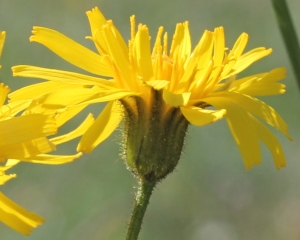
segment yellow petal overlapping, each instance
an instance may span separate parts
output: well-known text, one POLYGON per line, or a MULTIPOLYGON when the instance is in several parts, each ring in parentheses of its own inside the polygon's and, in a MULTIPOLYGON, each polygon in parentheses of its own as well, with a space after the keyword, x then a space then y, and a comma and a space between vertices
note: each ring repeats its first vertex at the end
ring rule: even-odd
POLYGON ((90 50, 86 48, 60 33, 50 29, 39 27, 34 27, 33 32, 34 36, 31 36, 30 41, 40 43, 46 46, 50 49, 55 53, 67 61, 82 69, 92 73, 104 76, 109 76, 110 74, 108 64, 105 58, 96 54, 90 50))
MULTIPOLYGON (((5 172, 17 164, 21 161, 27 162, 49 164, 61 164, 70 162, 82 155, 82 153, 78 153, 73 155, 53 155, 45 154, 56 149, 55 141, 58 145, 66 140, 70 140, 83 134, 88 127, 86 124, 81 126, 68 134, 61 136, 59 140, 52 141, 46 138, 57 133, 58 124, 63 124, 68 118, 70 114, 59 114, 59 121, 56 121, 58 112, 54 109, 48 114, 42 115, 42 111, 34 111, 32 96, 33 93, 37 94, 37 98, 43 96, 45 90, 50 91, 61 89, 62 83, 50 82, 49 83, 36 85, 21 90, 12 95, 16 97, 12 102, 5 104, 7 95, 10 89, 2 83, 0 85, 0 162, 6 161, 0 168, 0 185, 4 184, 9 180, 16 177, 16 174, 6 174, 5 172)), ((44 222, 44 219, 37 215, 28 211, 15 203, 7 197, 0 191, 0 221, 20 233, 28 236, 33 229, 44 222)), ((5 32, 0 32, 0 57, 5 39, 5 32)))

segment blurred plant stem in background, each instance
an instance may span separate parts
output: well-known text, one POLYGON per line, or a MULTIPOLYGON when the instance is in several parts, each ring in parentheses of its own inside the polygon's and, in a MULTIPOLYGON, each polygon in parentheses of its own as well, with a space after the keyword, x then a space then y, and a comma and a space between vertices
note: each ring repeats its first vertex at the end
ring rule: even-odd
POLYGON ((287 4, 285 0, 272 0, 273 7, 276 14, 277 19, 280 30, 290 59, 298 85, 299 91, 300 89, 300 48, 299 43, 293 23, 289 12, 287 4))

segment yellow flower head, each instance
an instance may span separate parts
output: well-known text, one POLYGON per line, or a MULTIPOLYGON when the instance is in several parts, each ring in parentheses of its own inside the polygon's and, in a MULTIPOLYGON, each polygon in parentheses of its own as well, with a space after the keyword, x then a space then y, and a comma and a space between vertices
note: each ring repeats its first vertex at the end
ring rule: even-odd
POLYGON ((285 68, 278 68, 271 71, 237 79, 236 75, 258 60, 270 54, 272 50, 261 47, 244 53, 248 38, 247 33, 242 33, 230 51, 226 47, 223 27, 216 28, 213 32, 205 31, 195 48, 192 48, 188 22, 177 24, 170 48, 168 44, 168 34, 163 32, 163 27, 159 28, 151 51, 150 36, 147 26, 140 24, 136 29, 135 16, 131 16, 131 39, 126 43, 111 20, 106 20, 97 7, 87 13, 92 34, 89 38, 93 41, 99 53, 93 52, 56 31, 41 27, 34 27, 30 40, 44 45, 59 56, 77 67, 104 78, 64 71, 22 65, 13 67, 14 76, 41 78, 48 81, 19 90, 10 95, 12 101, 23 99, 32 99, 32 91, 36 93, 34 100, 38 103, 27 111, 57 111, 63 109, 72 112, 73 116, 87 105, 102 102, 109 102, 88 130, 84 134, 78 146, 79 151, 90 152, 110 135, 125 117, 125 151, 128 165, 133 172, 148 178, 162 178, 175 167, 181 152, 184 136, 189 123, 200 126, 212 123, 225 117, 243 158, 247 169, 261 163, 260 140, 271 150, 277 170, 285 165, 285 158, 281 145, 272 133, 260 122, 263 121, 279 130, 289 137, 286 124, 275 110, 253 96, 283 94, 285 86, 279 82, 285 77, 285 68), (168 167, 163 162, 173 162, 168 167))

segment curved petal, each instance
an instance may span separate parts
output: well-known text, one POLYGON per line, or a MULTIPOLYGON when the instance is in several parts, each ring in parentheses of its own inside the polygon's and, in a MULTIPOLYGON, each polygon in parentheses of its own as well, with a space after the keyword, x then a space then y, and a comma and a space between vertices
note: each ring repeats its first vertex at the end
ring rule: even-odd
POLYGON ((108 52, 108 48, 105 39, 103 35, 102 26, 107 22, 105 18, 98 8, 96 7, 91 10, 93 11, 87 11, 86 14, 87 14, 90 25, 92 35, 92 39, 94 42, 97 49, 100 54, 107 54, 108 52))
POLYGON ((206 102, 219 109, 226 109, 226 119, 232 134, 237 145, 240 151, 244 161, 246 169, 248 170, 253 166, 261 163, 261 155, 259 143, 259 138, 255 126, 253 122, 253 118, 250 114, 246 112, 242 106, 235 102, 227 98, 223 97, 213 97, 205 99, 205 103, 206 102))
POLYGON ((39 83, 31 85, 26 86, 15 91, 9 94, 8 96, 11 100, 9 101, 12 102, 17 100, 32 99, 38 99, 42 96, 50 92, 51 92, 68 88, 71 93, 73 88, 82 88, 82 86, 77 85, 61 84, 63 83, 53 82, 41 82, 43 83, 39 83), (34 95, 32 94, 34 91, 34 95))
POLYGON ((265 73, 257 74, 240 79, 237 80, 233 82, 230 91, 233 91, 252 96, 259 96, 272 95, 281 94, 285 92, 285 85, 277 82, 287 77, 286 76, 286 69, 284 68, 277 68, 265 73))
POLYGON ((88 106, 84 105, 81 105, 79 106, 70 106, 64 109, 58 113, 57 113, 55 118, 57 126, 59 127, 61 126, 78 114, 85 108, 88 106))
POLYGON ((171 92, 166 89, 163 89, 163 98, 166 103, 174 107, 183 106, 185 106, 188 102, 190 98, 191 93, 190 92, 186 93, 179 94, 175 94, 171 92))
POLYGON ((20 100, 14 101, 8 104, 2 106, 0 109, 1 114, 0 115, 0 120, 2 121, 7 119, 11 119, 12 117, 17 115, 19 113, 27 108, 31 104, 32 100, 25 99, 27 100, 20 100))
POLYGON ((58 32, 51 29, 40 27, 34 27, 32 33, 35 34, 30 37, 30 41, 37 42, 45 46, 62 58, 68 62, 80 68, 92 73, 103 76, 111 76, 111 70, 107 61, 104 57, 99 55, 88 49, 62 34, 58 32))
POLYGON ((234 91, 245 95, 254 96, 268 96, 282 94, 286 92, 284 84, 280 83, 259 84, 251 84, 250 80, 249 82, 242 85, 241 86, 232 88, 230 91, 234 91))
POLYGON ((263 48, 257 48, 252 50, 248 52, 243 55, 238 59, 233 67, 233 71, 229 73, 231 74, 229 75, 235 75, 239 73, 255 62, 264 57, 268 55, 272 52, 272 49, 266 49, 262 47, 263 48))
POLYGON ((92 114, 89 114, 85 120, 74 130, 66 134, 50 139, 50 141, 56 145, 72 140, 84 134, 90 126, 94 123, 94 119, 92 114))
POLYGON ((17 159, 21 159, 26 158, 40 154, 50 152, 56 149, 55 145, 50 142, 47 138, 39 138, 30 141, 2 146, 0 146, 0 159, 6 159, 10 158, 17 159))
POLYGON ((85 105, 102 102, 107 102, 117 100, 131 96, 138 96, 139 94, 132 92, 126 92, 121 90, 119 91, 115 91, 107 92, 101 96, 95 97, 91 100, 85 101, 78 105, 85 105))
POLYGON ((32 163, 41 164, 56 165, 68 163, 72 162, 76 159, 82 156, 82 152, 72 155, 57 155, 41 154, 34 157, 23 159, 19 160, 23 162, 28 162, 32 163))
POLYGON ((117 127, 121 121, 123 117, 124 113, 123 114, 123 109, 119 103, 113 101, 108 103, 101 113, 99 115, 92 126, 86 131, 81 140, 77 148, 78 151, 83 152, 89 153, 98 145, 110 136, 117 127))
POLYGON ((115 30, 115 28, 111 21, 107 23, 107 24, 103 26, 103 30, 107 45, 109 50, 109 54, 112 59, 114 64, 118 71, 115 75, 117 76, 121 76, 121 79, 115 78, 118 83, 120 87, 123 87, 129 90, 135 90, 137 85, 137 81, 133 78, 130 65, 128 53, 128 47, 123 45, 124 40, 121 36, 117 35, 117 36, 114 34, 115 30))
POLYGON ((58 131, 55 122, 54 117, 37 114, 31 114, 33 115, 22 116, 6 120, 0 122, 0 146, 2 147, 7 145, 19 143, 33 139, 42 137, 54 134, 58 131))
POLYGON ((94 77, 82 74, 66 71, 38 67, 25 65, 18 65, 20 66, 16 66, 12 67, 13 75, 13 76, 17 76, 42 79, 50 81, 54 81, 65 84, 90 85, 97 85, 104 88, 114 88, 115 86, 114 82, 113 81, 94 77))
POLYGON ((0 221, 20 233, 28 236, 33 229, 44 222, 44 219, 37 215, 28 211, 15 203, 4 195, 4 194, 0 192, 0 221))
POLYGON ((78 104, 96 97, 100 94, 98 89, 92 88, 91 88, 78 87, 71 90, 69 88, 65 88, 58 90, 50 92, 44 95, 39 99, 39 103, 44 105, 44 107, 48 107, 57 109, 66 107, 66 106, 78 104))
POLYGON ((282 147, 277 139, 271 131, 261 123, 257 120, 254 118, 253 118, 258 135, 260 139, 267 147, 272 154, 276 168, 279 170, 281 168, 286 166, 286 161, 284 153, 282 147))
MULTIPOLYGON (((260 118, 265 121, 270 125, 274 127, 286 135, 287 138, 291 140, 291 137, 288 132, 288 127, 284 120, 281 117, 274 109, 265 103, 255 98, 245 95, 233 92, 224 92, 220 93, 217 93, 212 96, 218 96, 233 100, 231 101, 234 101, 240 105, 248 112, 260 118)), ((204 102, 207 99, 203 99, 204 102)))
POLYGON ((197 126, 201 126, 213 123, 217 121, 218 120, 222 119, 225 114, 226 114, 226 110, 225 109, 217 110, 209 110, 196 107, 192 106, 188 106, 186 107, 182 107, 180 108, 182 113, 188 121, 192 124, 197 126))
MULTIPOLYGON (((206 72, 213 67, 211 59, 211 56, 213 48, 213 32, 205 31, 202 36, 193 52, 189 57, 187 66, 185 66, 184 73, 177 86, 176 87, 176 92, 181 91, 187 91, 183 89, 191 89, 196 86, 200 88, 204 87, 206 84, 207 76, 204 76, 206 72)), ((172 90, 172 85, 177 84, 171 81, 169 89, 172 90)))
POLYGON ((245 33, 242 33, 237 40, 234 45, 232 49, 228 55, 228 59, 230 60, 231 58, 238 59, 240 57, 244 50, 247 44, 249 36, 245 33))

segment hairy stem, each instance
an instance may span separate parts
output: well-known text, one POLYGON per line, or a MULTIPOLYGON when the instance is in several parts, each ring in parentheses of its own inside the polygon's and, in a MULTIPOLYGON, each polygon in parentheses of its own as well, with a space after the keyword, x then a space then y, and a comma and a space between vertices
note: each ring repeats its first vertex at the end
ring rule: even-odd
POLYGON ((151 183, 141 180, 139 184, 138 190, 136 196, 135 205, 132 214, 130 223, 128 229, 126 240, 137 240, 141 227, 144 215, 146 211, 147 206, 148 206, 151 195, 156 183, 155 182, 151 182, 151 183))

